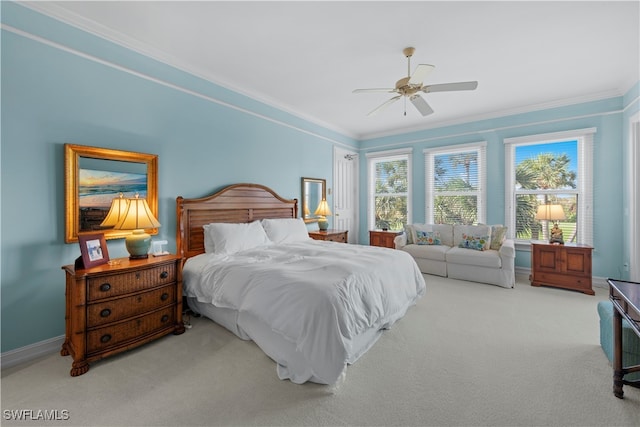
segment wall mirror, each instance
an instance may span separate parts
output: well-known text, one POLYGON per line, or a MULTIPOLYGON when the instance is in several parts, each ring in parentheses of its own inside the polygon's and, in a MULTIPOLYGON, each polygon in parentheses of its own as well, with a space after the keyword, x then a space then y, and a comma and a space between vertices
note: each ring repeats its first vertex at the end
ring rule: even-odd
MULTIPOLYGON (((118 198, 121 192, 125 198, 131 198, 138 194, 140 198, 145 198, 152 212, 157 218, 158 212, 157 175, 157 155, 77 145, 65 144, 65 243, 77 242, 80 234, 102 232, 106 239, 122 238, 131 233, 125 230, 115 230, 111 227, 100 226, 107 214, 114 198, 118 198)), ((147 229, 148 234, 157 234, 158 229, 147 229)))
POLYGON ((326 180, 314 178, 302 177, 301 181, 302 205, 302 209, 301 211, 302 217, 306 223, 314 222, 318 222, 319 215, 315 215, 314 213, 322 199, 326 198, 326 180))

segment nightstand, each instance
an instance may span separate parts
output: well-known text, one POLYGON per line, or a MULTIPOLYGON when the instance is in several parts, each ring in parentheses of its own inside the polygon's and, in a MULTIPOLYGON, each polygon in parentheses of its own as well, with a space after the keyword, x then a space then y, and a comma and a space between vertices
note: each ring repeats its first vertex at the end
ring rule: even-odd
POLYGON ((346 243, 348 242, 347 236, 349 231, 345 230, 329 229, 325 231, 316 230, 318 231, 309 231, 309 236, 316 240, 320 240, 337 242, 346 243))
POLYGON ((531 275, 530 280, 532 286, 549 286, 580 291, 586 294, 595 295, 592 286, 592 247, 582 244, 552 244, 542 241, 531 241, 531 275))
POLYGON ((89 371, 89 363, 136 347, 171 333, 182 334, 185 330, 182 320, 182 257, 171 255, 132 260, 125 258, 117 259, 115 265, 106 264, 88 269, 75 269, 74 265, 67 265, 62 267, 66 274, 66 304, 65 323, 66 335, 61 351, 62 356, 72 355, 73 361, 70 376, 79 376, 89 371))
POLYGON ((369 231, 370 243, 371 246, 377 246, 390 248, 395 249, 394 241, 395 237, 402 233, 401 231, 390 231, 374 230, 369 231))

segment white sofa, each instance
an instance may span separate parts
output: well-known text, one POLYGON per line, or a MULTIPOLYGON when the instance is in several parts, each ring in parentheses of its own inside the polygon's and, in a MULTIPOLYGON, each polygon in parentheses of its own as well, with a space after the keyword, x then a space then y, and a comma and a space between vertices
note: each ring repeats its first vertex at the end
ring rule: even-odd
POLYGON ((514 263, 515 259, 515 246, 513 240, 504 238, 507 229, 499 225, 494 226, 482 225, 473 226, 467 225, 433 224, 413 224, 405 227, 405 232, 394 239, 395 248, 407 252, 413 256, 420 269, 423 273, 464 280, 491 284, 507 288, 513 288, 515 283, 514 263))

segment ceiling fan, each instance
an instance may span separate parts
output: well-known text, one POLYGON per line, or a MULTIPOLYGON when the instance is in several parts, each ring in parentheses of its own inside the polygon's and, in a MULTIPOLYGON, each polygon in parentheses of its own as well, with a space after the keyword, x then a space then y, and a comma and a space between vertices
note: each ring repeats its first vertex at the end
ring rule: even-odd
POLYGON ((462 82, 428 85, 423 85, 423 82, 426 77, 435 67, 428 64, 419 64, 413 74, 410 74, 410 60, 416 48, 408 47, 402 50, 408 61, 407 76, 397 81, 394 88, 355 89, 352 93, 373 93, 377 92, 394 93, 399 94, 385 102, 367 114, 368 116, 376 114, 404 96, 405 98, 405 110, 404 115, 406 115, 406 99, 407 97, 422 115, 426 116, 435 112, 424 99, 420 96, 420 92, 427 93, 449 91, 472 90, 476 89, 478 84, 477 81, 462 82))

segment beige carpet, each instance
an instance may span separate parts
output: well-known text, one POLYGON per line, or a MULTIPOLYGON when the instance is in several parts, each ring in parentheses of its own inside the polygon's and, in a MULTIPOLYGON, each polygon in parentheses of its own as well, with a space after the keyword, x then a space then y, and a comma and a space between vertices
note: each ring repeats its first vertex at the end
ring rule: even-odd
POLYGON ((599 345, 597 302, 607 298, 607 289, 596 288, 596 297, 552 288, 532 288, 522 276, 513 290, 492 286, 427 276, 428 294, 367 353, 347 371, 346 380, 334 394, 329 387, 313 384, 297 385, 277 379, 275 364, 252 343, 242 341, 207 319, 193 319, 193 328, 179 336, 171 335, 149 345, 94 364, 86 375, 70 378, 71 359, 54 354, 2 372, 2 425, 129 426, 139 425, 170 426, 195 425, 366 425, 395 426, 418 425, 451 426, 640 426, 640 390, 625 386, 625 400, 616 399, 612 393, 611 368, 599 345), (7 410, 57 410, 70 419, 57 421, 8 421, 7 410))

